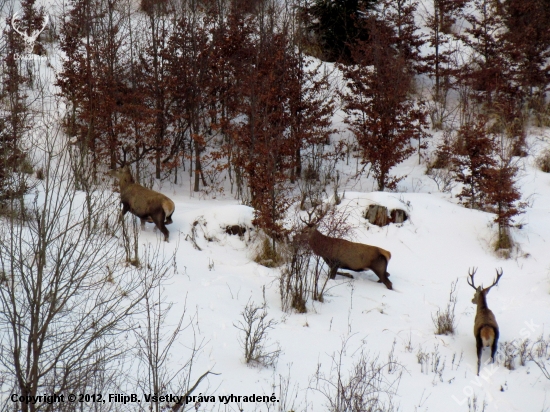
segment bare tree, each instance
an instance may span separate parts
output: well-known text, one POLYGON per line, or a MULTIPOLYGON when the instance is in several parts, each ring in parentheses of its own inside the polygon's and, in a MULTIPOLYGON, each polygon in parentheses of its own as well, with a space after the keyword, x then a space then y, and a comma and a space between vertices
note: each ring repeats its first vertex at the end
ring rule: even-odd
MULTIPOLYGON (((67 144, 60 135, 59 128, 46 125, 39 131, 43 141, 34 143, 34 151, 44 172, 44 179, 38 182, 35 196, 33 201, 15 200, 22 203, 17 215, 10 215, 0 226, 0 324, 4 334, 0 342, 0 364, 8 373, 9 386, 22 397, 30 397, 44 394, 91 393, 106 393, 107 386, 112 384, 114 362, 121 357, 126 349, 120 336, 127 331, 128 318, 141 309, 138 305, 146 293, 145 272, 124 264, 124 253, 113 233, 119 233, 119 222, 115 196, 104 188, 93 187, 94 192, 87 201, 91 207, 84 206, 84 196, 75 189, 75 178, 71 170, 67 144)), ((13 406, 22 412, 63 410, 64 403, 47 404, 44 398, 35 403, 21 402, 13 406)), ((146 285, 155 284, 157 279, 154 273, 146 285)))
MULTIPOLYGON (((160 242, 154 247, 149 246, 146 250, 143 257, 143 267, 148 273, 153 274, 152 279, 161 278, 161 283, 151 283, 148 275, 145 280, 147 292, 143 302, 144 309, 142 319, 138 321, 134 328, 134 333, 136 340, 137 357, 139 361, 137 387, 145 394, 178 393, 185 400, 209 374, 217 375, 209 370, 197 378, 193 377, 193 366, 199 353, 203 347, 203 340, 200 340, 193 325, 197 315, 187 317, 185 304, 183 312, 175 326, 171 327, 167 324, 167 317, 174 304, 167 302, 163 293, 165 282, 170 279, 170 272, 177 273, 176 260, 177 248, 173 253, 172 258, 168 260, 157 258, 161 253, 160 242), (190 353, 185 361, 175 356, 175 344, 181 341, 183 332, 191 330, 192 342, 189 349, 190 353)), ((140 405, 140 410, 146 410, 158 412, 165 410, 160 402, 154 401, 146 405, 140 405)), ((185 403, 176 403, 170 406, 173 411, 179 410, 185 403)))

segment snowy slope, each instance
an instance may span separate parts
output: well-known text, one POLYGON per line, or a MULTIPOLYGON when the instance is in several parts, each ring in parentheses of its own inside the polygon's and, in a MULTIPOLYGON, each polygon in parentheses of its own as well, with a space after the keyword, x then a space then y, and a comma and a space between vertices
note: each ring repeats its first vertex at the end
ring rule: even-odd
MULTIPOLYGON (((521 182, 524 196, 533 195, 535 199, 520 218, 524 226, 513 233, 521 248, 514 259, 500 259, 491 249, 496 230, 491 214, 463 208, 453 199, 439 193, 383 193, 347 192, 339 208, 347 213, 355 235, 351 240, 376 245, 391 251, 392 257, 388 268, 395 289, 391 292, 379 283, 372 272, 359 273, 352 282, 340 277, 329 282, 331 289, 325 302, 312 304, 307 314, 286 314, 282 312, 278 288, 278 269, 268 269, 251 261, 250 232, 241 240, 224 232, 225 225, 240 224, 251 226, 252 210, 229 201, 200 201, 180 195, 173 196, 176 205, 170 243, 163 246, 168 255, 178 246, 177 259, 179 272, 165 291, 170 301, 174 301, 173 315, 178 316, 183 309, 183 297, 187 295, 187 307, 197 311, 200 334, 206 343, 196 371, 211 369, 221 375, 209 378, 213 395, 271 393, 275 375, 290 376, 292 385, 299 385, 297 410, 323 410, 326 401, 318 391, 307 390, 318 364, 328 373, 332 354, 341 349, 343 339, 349 336, 346 369, 351 366, 360 347, 385 360, 395 339, 395 357, 405 368, 396 399, 402 411, 468 411, 468 399, 476 395, 479 403, 488 402, 487 410, 520 411, 538 411, 549 405, 544 396, 550 385, 533 362, 511 371, 500 364, 484 366, 479 379, 475 372, 476 356, 473 326, 475 307, 471 302, 473 291, 465 282, 469 267, 478 267, 477 283, 489 284, 495 278, 495 268, 503 267, 504 275, 498 286, 491 290, 488 301, 500 325, 500 342, 526 338, 535 339, 548 329, 550 259, 547 246, 550 230, 550 176, 534 169, 528 157, 521 182), (240 313, 249 300, 261 304, 263 286, 270 317, 280 322, 269 335, 283 350, 276 369, 247 367, 243 362, 243 354, 238 341, 239 332, 233 325, 241 319, 240 313), (456 312, 458 325, 455 336, 435 336, 431 316, 439 308, 445 309, 452 281, 458 281, 456 312), (361 216, 371 203, 404 207, 410 214, 410 219, 400 225, 391 224, 383 229, 370 224, 361 216), (205 236, 216 239, 210 243, 198 235, 199 252, 185 237, 194 221, 202 217, 206 223, 205 236), (432 371, 431 361, 434 355, 440 356, 441 376, 432 371), (417 362, 419 350, 428 354, 428 364, 423 366, 417 362)), ((141 242, 156 242, 158 236, 150 226, 141 235, 141 242)), ((412 163, 400 166, 414 171, 418 168, 412 163)), ((484 361, 490 357, 488 349, 483 356, 484 361)))

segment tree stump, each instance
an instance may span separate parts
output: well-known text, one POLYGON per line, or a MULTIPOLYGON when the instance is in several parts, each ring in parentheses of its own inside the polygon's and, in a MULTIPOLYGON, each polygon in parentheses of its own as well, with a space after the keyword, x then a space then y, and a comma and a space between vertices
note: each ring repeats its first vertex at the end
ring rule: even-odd
POLYGON ((398 209, 393 209, 390 213, 392 223, 402 223, 408 219, 408 215, 407 214, 404 210, 398 209))
POLYGON ((386 207, 379 205, 369 205, 369 207, 365 217, 372 224, 379 226, 385 226, 389 223, 388 214, 388 210, 386 207))
POLYGON ((242 226, 238 225, 232 225, 230 226, 226 226, 225 231, 227 234, 232 235, 237 235, 240 237, 244 236, 244 235, 246 232, 246 228, 242 226))
POLYGON ((394 209, 390 212, 388 217, 388 210, 386 207, 379 205, 370 205, 364 217, 372 224, 382 227, 387 225, 390 223, 402 223, 408 219, 406 211, 399 209, 394 209))

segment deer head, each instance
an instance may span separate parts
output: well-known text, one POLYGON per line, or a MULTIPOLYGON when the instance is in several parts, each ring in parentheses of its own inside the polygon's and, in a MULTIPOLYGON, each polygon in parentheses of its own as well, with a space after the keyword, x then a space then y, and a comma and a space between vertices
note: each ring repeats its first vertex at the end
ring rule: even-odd
POLYGON ((472 303, 477 304, 479 301, 480 296, 485 297, 491 288, 497 284, 503 274, 502 268, 496 270, 497 277, 495 279, 492 285, 486 288, 483 288, 483 285, 476 287, 474 282, 474 278, 477 268, 473 268, 468 270, 468 277, 467 281, 470 286, 476 291, 472 300, 472 303))

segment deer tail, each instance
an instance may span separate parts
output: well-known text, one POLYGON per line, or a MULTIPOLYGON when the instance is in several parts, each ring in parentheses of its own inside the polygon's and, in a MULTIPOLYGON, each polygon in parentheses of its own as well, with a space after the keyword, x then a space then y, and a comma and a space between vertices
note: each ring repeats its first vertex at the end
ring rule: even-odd
POLYGON ((389 251, 379 248, 379 252, 385 257, 388 263, 391 258, 391 253, 389 251))

